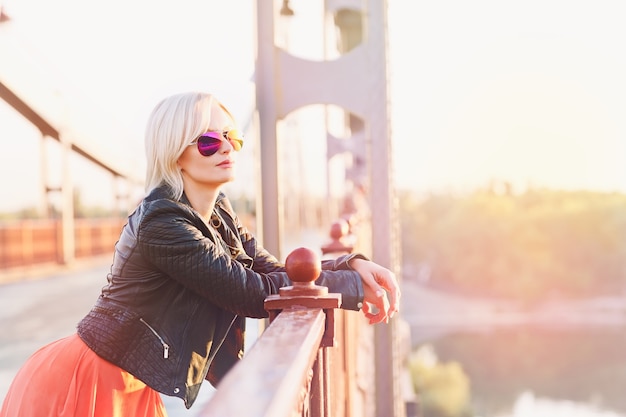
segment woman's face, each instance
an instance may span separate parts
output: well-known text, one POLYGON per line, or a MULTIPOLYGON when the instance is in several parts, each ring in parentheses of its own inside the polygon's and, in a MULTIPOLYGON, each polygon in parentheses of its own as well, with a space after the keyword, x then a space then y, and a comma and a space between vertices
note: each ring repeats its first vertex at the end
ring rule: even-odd
MULTIPOLYGON (((227 140, 222 140, 217 152, 209 156, 204 156, 199 152, 197 144, 188 146, 178 160, 178 164, 181 169, 186 189, 187 187, 187 182, 192 182, 194 187, 215 189, 228 182, 234 180, 234 170, 235 162, 233 157, 235 152, 231 143, 227 140)), ((211 121, 210 130, 220 132, 234 127, 233 122, 228 114, 218 104, 213 104, 211 115, 211 121)))

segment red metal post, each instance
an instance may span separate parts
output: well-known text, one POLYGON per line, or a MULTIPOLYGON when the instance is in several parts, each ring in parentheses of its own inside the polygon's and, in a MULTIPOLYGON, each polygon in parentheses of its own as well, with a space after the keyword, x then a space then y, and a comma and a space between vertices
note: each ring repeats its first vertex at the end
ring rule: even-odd
POLYGON ((324 334, 321 341, 317 359, 313 367, 313 374, 308 394, 309 407, 303 406, 303 415, 309 415, 313 417, 330 417, 331 413, 330 400, 331 393, 327 349, 335 345, 334 316, 334 310, 341 305, 341 294, 329 293, 327 287, 319 286, 314 283, 321 271, 321 261, 315 252, 306 248, 297 248, 287 256, 285 263, 287 274, 293 282, 292 286, 281 288, 278 295, 271 295, 265 301, 265 308, 269 313, 271 323, 282 310, 309 308, 323 309, 326 317, 324 334))

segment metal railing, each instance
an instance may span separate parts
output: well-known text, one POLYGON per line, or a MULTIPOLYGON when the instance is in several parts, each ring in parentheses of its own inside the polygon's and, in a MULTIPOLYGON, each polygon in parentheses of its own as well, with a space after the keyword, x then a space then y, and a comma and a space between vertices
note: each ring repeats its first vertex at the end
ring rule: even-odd
MULTIPOLYGON (((280 294, 266 299, 266 308, 270 313, 270 324, 238 365, 226 377, 201 415, 205 417, 252 416, 361 417, 371 415, 373 378, 371 366, 366 364, 373 362, 371 349, 372 331, 359 313, 337 309, 340 303, 339 294, 328 294, 327 289, 311 285, 317 276, 311 276, 310 267, 304 278, 287 269, 295 286, 281 289, 280 294)), ((30 220, 17 223, 9 222, 0 227, 1 264, 3 268, 47 262, 60 262, 59 247, 61 228, 58 220, 30 220)), ((79 219, 75 228, 76 257, 88 257, 112 251, 125 219, 79 219)), ((330 226, 330 240, 321 247, 322 257, 333 258, 353 251, 358 244, 352 218, 342 217, 330 226)))
MULTIPOLYGON (((362 416, 366 393, 360 392, 360 387, 364 381, 357 381, 358 340, 360 315, 356 312, 340 310, 341 295, 329 293, 326 287, 317 286, 313 282, 319 274, 320 261, 314 251, 304 248, 298 248, 289 254, 284 264, 293 286, 281 288, 279 294, 268 297, 264 304, 270 315, 270 324, 243 358, 226 376, 200 415, 207 417, 249 416, 254 417, 325 417, 338 416, 353 417, 362 416)), ((324 257, 332 257, 351 252, 354 246, 346 220, 339 220, 331 225, 330 234, 331 240, 320 249, 324 257)))
POLYGON ((326 287, 315 285, 313 281, 320 275, 321 263, 315 252, 305 248, 298 248, 289 254, 285 263, 287 273, 293 282, 292 286, 281 288, 279 294, 270 296, 265 301, 265 308, 269 312, 270 324, 243 359, 226 376, 202 413, 203 417, 237 417, 242 416, 257 417, 330 416, 331 412, 330 349, 335 346, 334 310, 341 305, 341 295, 329 293, 326 287))
MULTIPOLYGON (((59 264, 63 262, 62 245, 62 225, 60 219, 39 219, 35 220, 24 220, 5 222, 0 222, 0 271, 5 271, 14 268, 26 268, 46 264, 59 264)), ((107 218, 105 219, 75 219, 74 236, 75 258, 86 258, 112 253, 115 244, 119 237, 119 232, 127 220, 120 218, 107 218)))

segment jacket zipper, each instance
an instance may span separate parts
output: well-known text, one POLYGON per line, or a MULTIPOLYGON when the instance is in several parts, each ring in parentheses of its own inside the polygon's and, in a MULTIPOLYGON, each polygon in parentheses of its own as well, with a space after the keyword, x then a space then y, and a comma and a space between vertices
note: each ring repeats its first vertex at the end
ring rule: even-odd
POLYGON ((148 324, 143 318, 139 318, 139 319, 159 340, 163 347, 163 357, 164 359, 168 359, 169 355, 169 349, 170 347, 164 340, 156 331, 153 327, 148 324))

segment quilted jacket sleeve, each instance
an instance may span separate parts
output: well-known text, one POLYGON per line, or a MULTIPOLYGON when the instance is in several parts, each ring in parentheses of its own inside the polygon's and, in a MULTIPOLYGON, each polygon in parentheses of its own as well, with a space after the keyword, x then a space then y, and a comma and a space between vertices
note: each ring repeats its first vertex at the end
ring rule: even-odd
MULTIPOLYGON (((362 307, 363 293, 362 282, 357 273, 350 268, 349 261, 354 258, 369 259, 362 254, 355 253, 343 255, 335 259, 322 261, 322 272, 316 284, 328 287, 330 292, 342 293, 342 309, 358 310, 362 307), (330 273, 326 271, 346 271, 330 273)), ((254 259, 253 268, 258 273, 267 273, 276 271, 285 272, 284 264, 279 261, 258 243, 256 239, 240 221, 227 198, 223 194, 218 203, 223 216, 234 230, 242 244, 245 252, 254 259)))
MULTIPOLYGON (((194 215, 191 209, 187 210, 179 203, 170 200, 162 199, 150 203, 138 229, 137 246, 145 258, 160 271, 220 307, 241 316, 254 317, 266 317, 267 313, 262 306, 267 295, 278 293, 280 287, 291 285, 282 265, 264 249, 257 248, 252 255, 254 262, 251 268, 231 258, 220 242, 216 241, 201 220, 194 215)), ((319 280, 319 284, 328 286, 330 291, 341 293, 345 301, 341 308, 359 309, 363 294, 362 285, 358 276, 354 271, 345 270, 333 272, 323 272, 319 280)), ((242 242, 247 252, 250 245, 256 246, 254 238, 247 236, 247 242, 242 242)))

